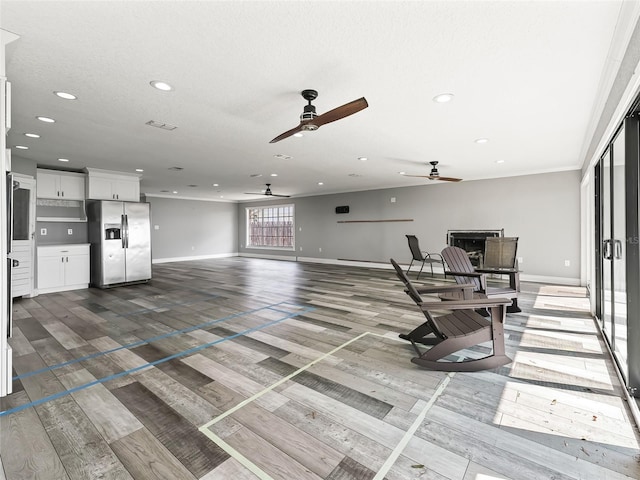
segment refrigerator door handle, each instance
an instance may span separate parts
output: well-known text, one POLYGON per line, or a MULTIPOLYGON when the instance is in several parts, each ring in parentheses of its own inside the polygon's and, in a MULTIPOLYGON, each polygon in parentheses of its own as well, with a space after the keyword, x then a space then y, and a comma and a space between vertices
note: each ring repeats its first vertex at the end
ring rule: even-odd
POLYGON ((6 180, 7 187, 6 191, 7 213, 7 252, 9 255, 12 251, 13 227, 13 196, 14 186, 13 175, 8 172, 6 180))
POLYGON ((126 217, 123 213, 123 215, 121 215, 121 244, 123 249, 126 248, 126 217))
POLYGON ((125 248, 129 248, 129 231, 128 220, 128 216, 126 213, 124 216, 124 220, 125 244, 125 248))

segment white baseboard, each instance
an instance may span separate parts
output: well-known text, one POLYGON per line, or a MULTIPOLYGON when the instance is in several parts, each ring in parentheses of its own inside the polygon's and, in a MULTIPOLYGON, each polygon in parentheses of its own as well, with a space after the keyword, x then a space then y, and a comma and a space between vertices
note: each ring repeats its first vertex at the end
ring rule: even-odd
POLYGON ((190 256, 167 258, 152 259, 152 264, 157 264, 174 262, 185 261, 202 260, 220 258, 225 258, 238 256, 237 251, 232 253, 214 254, 208 255, 194 256, 190 256))
POLYGON ((580 278, 564 277, 560 277, 537 275, 532 275, 521 273, 520 276, 520 280, 523 281, 536 283, 553 284, 573 286, 581 286, 580 278))
POLYGON ((258 254, 241 252, 236 256, 251 258, 258 258, 278 260, 291 261, 296 261, 298 257, 294 256, 279 255, 265 254, 258 254))

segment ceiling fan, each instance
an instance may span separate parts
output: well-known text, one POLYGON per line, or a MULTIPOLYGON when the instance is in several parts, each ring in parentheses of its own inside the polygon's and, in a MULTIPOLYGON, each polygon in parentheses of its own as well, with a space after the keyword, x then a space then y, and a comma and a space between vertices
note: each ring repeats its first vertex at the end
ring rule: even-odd
POLYGON ((432 164, 432 168, 429 175, 405 175, 403 176, 414 177, 427 178, 431 180, 437 180, 453 182, 458 182, 463 179, 451 177, 446 177, 440 176, 439 171, 438 173, 437 167, 438 161, 432 161, 428 163, 432 164))
POLYGON ((266 186, 267 187, 264 192, 254 193, 256 192, 245 192, 245 194, 258 195, 262 195, 276 197, 284 197, 289 199, 290 195, 283 195, 273 194, 270 188, 271 183, 267 183, 266 186))
POLYGON ((318 96, 317 90, 306 89, 301 92, 302 97, 308 102, 300 116, 300 124, 296 127, 281 134, 269 142, 274 143, 289 137, 301 131, 311 131, 316 130, 321 126, 349 116, 362 110, 368 107, 367 100, 363 97, 329 111, 320 115, 316 114, 315 106, 310 103, 318 96))

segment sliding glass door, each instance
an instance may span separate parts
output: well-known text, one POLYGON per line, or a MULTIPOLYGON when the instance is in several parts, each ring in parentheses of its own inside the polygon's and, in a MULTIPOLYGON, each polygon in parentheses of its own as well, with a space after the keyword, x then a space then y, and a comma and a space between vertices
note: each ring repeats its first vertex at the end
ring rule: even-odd
POLYGON ((638 119, 634 116, 629 116, 620 128, 595 167, 596 191, 596 283, 597 293, 596 312, 605 336, 629 390, 634 395, 640 395, 640 321, 638 317, 640 303, 637 299, 640 295, 640 265, 638 261, 638 173, 639 157, 638 148, 639 140, 638 119), (636 291, 637 295, 628 295, 628 291, 636 291))

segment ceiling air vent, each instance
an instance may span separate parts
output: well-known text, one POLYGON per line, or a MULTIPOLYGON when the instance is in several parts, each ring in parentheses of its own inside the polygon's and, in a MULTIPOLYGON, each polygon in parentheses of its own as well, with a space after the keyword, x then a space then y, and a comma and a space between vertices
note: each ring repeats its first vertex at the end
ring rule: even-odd
POLYGON ((174 130, 178 127, 167 123, 165 123, 151 120, 145 123, 147 125, 167 130, 172 131, 170 130, 174 130))

